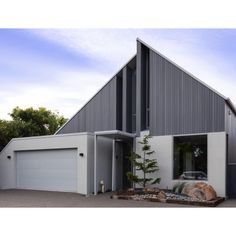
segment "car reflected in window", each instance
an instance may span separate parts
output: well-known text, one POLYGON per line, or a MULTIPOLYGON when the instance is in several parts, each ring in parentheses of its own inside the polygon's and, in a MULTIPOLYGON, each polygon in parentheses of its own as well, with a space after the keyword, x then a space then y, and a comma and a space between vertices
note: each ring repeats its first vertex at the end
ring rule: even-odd
POLYGON ((206 173, 205 173, 202 171, 185 171, 187 172, 183 172, 180 176, 179 179, 186 180, 207 180, 207 176, 206 173))

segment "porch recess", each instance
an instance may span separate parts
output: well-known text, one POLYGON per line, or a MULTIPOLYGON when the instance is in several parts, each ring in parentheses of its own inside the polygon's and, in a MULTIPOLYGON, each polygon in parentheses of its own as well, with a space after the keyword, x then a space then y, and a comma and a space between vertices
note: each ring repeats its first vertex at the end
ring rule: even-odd
POLYGON ((96 195, 98 191, 98 183, 97 174, 98 176, 97 170, 98 162, 97 164, 98 154, 98 139, 99 137, 103 137, 108 138, 112 140, 112 157, 111 155, 112 161, 112 172, 111 176, 112 180, 112 189, 110 190, 115 191, 116 189, 116 146, 116 142, 127 142, 132 143, 135 136, 135 134, 124 132, 117 130, 113 130, 111 131, 103 131, 95 132, 94 143, 94 195, 96 195))

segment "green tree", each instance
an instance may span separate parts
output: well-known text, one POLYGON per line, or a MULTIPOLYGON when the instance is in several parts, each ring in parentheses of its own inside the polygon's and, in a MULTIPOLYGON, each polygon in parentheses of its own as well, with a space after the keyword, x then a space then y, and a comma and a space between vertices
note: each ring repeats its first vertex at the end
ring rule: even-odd
POLYGON ((152 137, 149 135, 145 135, 147 136, 144 136, 143 140, 139 142, 142 146, 142 156, 134 152, 132 152, 130 157, 129 158, 135 169, 135 174, 131 173, 133 172, 128 172, 127 175, 128 179, 133 183, 141 185, 144 189, 147 185, 151 185, 155 184, 160 183, 161 179, 162 178, 153 178, 149 175, 159 171, 159 167, 156 159, 150 158, 150 157, 156 152, 151 150, 151 147, 149 143, 149 139, 152 137), (137 172, 141 172, 141 175, 137 174, 137 172))
POLYGON ((42 107, 35 109, 32 108, 22 109, 16 106, 10 114, 12 120, 9 121, 5 120, 0 120, 0 151, 12 138, 23 137, 35 136, 46 135, 50 135, 55 133, 67 120, 62 116, 60 116, 58 112, 53 112, 42 107))

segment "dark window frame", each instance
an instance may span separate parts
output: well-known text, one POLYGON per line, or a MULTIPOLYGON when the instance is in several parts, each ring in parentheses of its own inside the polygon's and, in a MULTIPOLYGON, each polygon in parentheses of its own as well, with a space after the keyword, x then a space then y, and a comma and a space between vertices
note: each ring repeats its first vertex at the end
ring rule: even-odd
MULTIPOLYGON (((208 175, 208 139, 207 134, 192 134, 190 135, 177 135, 173 136, 172 143, 173 148, 172 161, 172 178, 175 182, 176 180, 183 181, 208 181, 209 176, 208 175), (205 151, 204 155, 206 155, 206 163, 202 164, 201 162, 201 165, 204 165, 204 168, 198 169, 199 167, 194 170, 182 170, 183 175, 182 177, 184 178, 179 178, 181 176, 179 172, 178 175, 179 177, 176 177, 176 157, 175 140, 180 139, 182 138, 183 139, 189 139, 187 138, 194 139, 194 138, 197 139, 203 138, 205 142, 205 144, 201 144, 200 146, 205 146, 205 150, 203 149, 205 151), (204 179, 198 179, 200 178, 195 176, 201 176, 200 175, 202 174, 199 172, 203 172, 204 175, 205 173, 204 179), (193 176, 194 176, 196 177, 194 179, 193 176), (186 178, 184 177, 186 174, 186 178), (191 179, 190 177, 191 175, 191 179)), ((184 169, 184 167, 180 167, 183 169, 184 169)), ((193 163, 196 164, 196 161, 193 163)), ((203 157, 202 157, 203 159, 205 158, 203 157)))

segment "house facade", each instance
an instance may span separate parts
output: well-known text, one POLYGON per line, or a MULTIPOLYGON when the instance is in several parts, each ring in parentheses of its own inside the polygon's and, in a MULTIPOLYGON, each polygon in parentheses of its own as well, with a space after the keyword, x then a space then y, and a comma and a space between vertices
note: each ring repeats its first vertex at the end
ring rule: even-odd
POLYGON ((212 185, 220 197, 236 197, 236 110, 231 101, 180 67, 139 39, 137 39, 137 53, 112 78, 104 87, 100 90, 62 127, 53 136, 13 139, 0 154, 0 187, 4 189, 11 188, 49 190, 78 192, 84 194, 97 194, 101 189, 103 183, 106 190, 115 190, 131 186, 126 176, 126 172, 133 169, 127 157, 131 151, 142 152, 139 142, 145 134, 152 135, 151 144, 156 153, 152 158, 157 158, 160 169, 158 174, 161 178, 161 182, 158 186, 162 188, 172 188, 174 184, 184 181, 205 181, 212 185))

